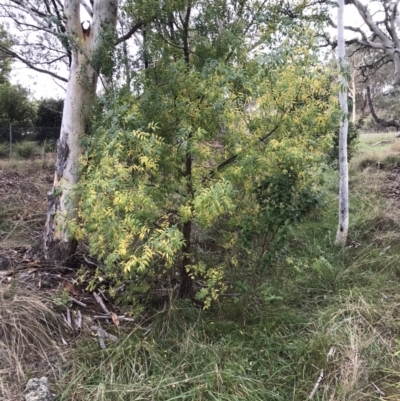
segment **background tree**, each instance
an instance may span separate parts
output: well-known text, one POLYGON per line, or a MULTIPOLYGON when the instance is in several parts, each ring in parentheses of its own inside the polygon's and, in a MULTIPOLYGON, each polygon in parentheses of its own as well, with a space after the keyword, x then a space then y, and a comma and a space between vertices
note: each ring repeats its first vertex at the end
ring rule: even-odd
POLYGON ((36 133, 36 137, 39 141, 50 140, 57 140, 59 136, 60 131, 62 122, 62 114, 64 101, 60 99, 47 98, 40 101, 37 108, 37 112, 35 121, 36 133))
POLYGON ((3 26, 0 25, 0 84, 4 84, 4 83, 8 82, 8 76, 11 70, 11 57, 5 52, 1 49, 10 49, 12 42, 10 37, 7 33, 3 26))
POLYGON ((340 175, 339 188, 339 218, 338 227, 335 244, 345 246, 348 234, 349 216, 348 172, 347 140, 348 132, 348 82, 347 77, 349 73, 349 66, 346 60, 343 17, 344 13, 344 0, 338 0, 338 26, 337 30, 338 52, 338 59, 340 71, 339 76, 340 83, 339 94, 339 100, 342 114, 340 126, 339 139, 339 171, 340 175))
POLYGON ((7 127, 11 124, 15 127, 32 128, 34 123, 36 114, 36 109, 34 103, 29 98, 29 94, 28 90, 19 85, 12 85, 8 83, 0 84, 0 127, 7 127))
MULTIPOLYGON (((371 78, 375 76, 375 82, 379 81, 378 77, 380 69, 385 69, 390 65, 392 73, 387 74, 382 72, 386 84, 397 86, 400 82, 400 55, 399 24, 400 18, 397 2, 389 2, 381 0, 373 3, 374 7, 373 12, 370 11, 372 3, 363 3, 358 0, 350 0, 345 3, 354 6, 364 23, 364 27, 350 26, 344 26, 345 31, 356 33, 355 38, 345 41, 349 45, 356 45, 358 49, 368 55, 362 64, 358 68, 363 72, 363 76, 371 78), (394 78, 389 83, 387 78, 390 76, 394 78)), ((366 79, 365 81, 366 85, 369 89, 370 97, 366 87, 365 96, 373 117, 377 123, 384 126, 400 128, 400 124, 397 119, 385 120, 384 118, 380 118, 374 110, 373 101, 373 90, 366 79)), ((331 25, 336 26, 331 20, 331 25)))

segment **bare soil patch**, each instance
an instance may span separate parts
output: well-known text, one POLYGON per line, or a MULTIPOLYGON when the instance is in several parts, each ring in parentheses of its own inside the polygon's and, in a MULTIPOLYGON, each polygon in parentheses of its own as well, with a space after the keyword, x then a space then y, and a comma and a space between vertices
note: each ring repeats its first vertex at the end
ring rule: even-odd
POLYGON ((99 337, 100 345, 105 346, 114 339, 120 328, 132 324, 133 320, 123 314, 122 310, 114 305, 99 291, 89 291, 86 282, 77 279, 78 272, 85 272, 88 280, 93 276, 97 263, 82 253, 77 255, 73 265, 61 266, 45 263, 39 258, 35 248, 40 239, 47 212, 47 191, 51 189, 54 176, 54 161, 50 158, 44 162, 43 159, 11 162, 0 161, 0 401, 23 401, 25 384, 32 377, 46 376, 53 386, 62 378, 62 367, 76 340, 83 336, 89 338, 99 337))

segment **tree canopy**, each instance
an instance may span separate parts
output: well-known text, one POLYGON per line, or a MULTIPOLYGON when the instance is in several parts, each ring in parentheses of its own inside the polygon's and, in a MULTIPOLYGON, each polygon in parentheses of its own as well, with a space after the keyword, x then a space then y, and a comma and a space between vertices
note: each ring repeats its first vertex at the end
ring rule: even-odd
POLYGON ((131 78, 131 88, 122 87, 119 91, 105 94, 99 101, 99 111, 92 128, 95 135, 86 139, 88 149, 81 190, 79 237, 88 239, 92 253, 104 261, 108 274, 118 280, 132 279, 131 296, 138 295, 156 279, 169 277, 172 282, 178 278, 180 296, 195 294, 206 306, 231 284, 232 273, 254 281, 259 271, 265 269, 283 247, 290 229, 318 203, 319 167, 336 126, 337 106, 332 96, 332 74, 319 64, 313 35, 307 26, 296 25, 276 8, 252 1, 238 2, 171 2, 171 8, 157 9, 154 20, 143 29, 142 68, 131 78), (203 283, 201 288, 192 288, 198 278, 203 283))
POLYGON ((28 90, 19 85, 12 85, 7 82, 0 85, 0 126, 4 127, 11 124, 17 127, 26 127, 28 128, 33 126, 36 115, 36 110, 35 106, 29 98, 29 94, 28 90))

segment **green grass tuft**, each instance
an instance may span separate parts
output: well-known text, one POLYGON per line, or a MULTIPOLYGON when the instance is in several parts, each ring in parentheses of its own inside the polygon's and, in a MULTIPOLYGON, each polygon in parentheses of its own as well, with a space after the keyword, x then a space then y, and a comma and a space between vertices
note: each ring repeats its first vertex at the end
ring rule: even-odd
POLYGON ((37 154, 39 150, 37 145, 35 143, 29 142, 17 142, 13 147, 15 152, 19 157, 24 158, 26 159, 31 158, 37 154))

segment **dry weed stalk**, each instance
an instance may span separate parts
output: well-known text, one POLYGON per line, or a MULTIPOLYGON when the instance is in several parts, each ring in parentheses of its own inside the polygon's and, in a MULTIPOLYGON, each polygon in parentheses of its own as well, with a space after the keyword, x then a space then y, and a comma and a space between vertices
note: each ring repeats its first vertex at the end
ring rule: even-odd
POLYGON ((2 396, 9 400, 20 397, 23 385, 27 379, 27 374, 50 375, 55 379, 57 375, 57 361, 62 355, 62 351, 58 344, 63 336, 66 337, 66 329, 61 318, 51 307, 45 297, 31 288, 25 287, 14 285, 0 285, 0 373, 0 388, 2 396))

